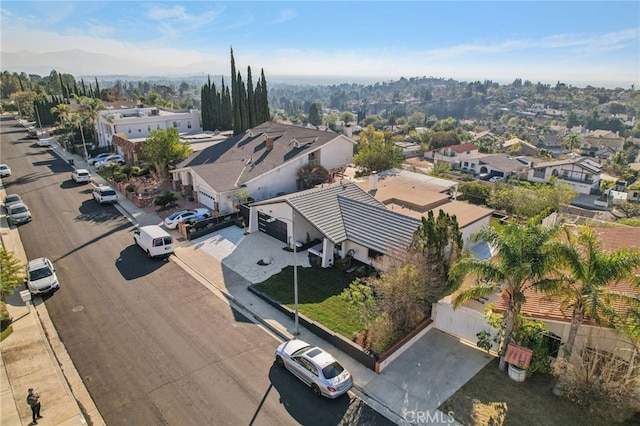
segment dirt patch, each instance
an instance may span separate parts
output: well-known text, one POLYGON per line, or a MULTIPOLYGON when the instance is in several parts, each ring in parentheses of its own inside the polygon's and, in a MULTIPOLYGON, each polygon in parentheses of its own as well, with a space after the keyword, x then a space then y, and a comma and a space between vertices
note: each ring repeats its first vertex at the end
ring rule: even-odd
POLYGON ((564 398, 555 396, 552 392, 554 378, 550 375, 535 375, 521 383, 509 379, 507 372, 499 371, 497 359, 488 364, 468 382, 438 408, 445 413, 452 412, 453 417, 459 422, 465 425, 561 425, 569 426, 596 425, 606 425, 612 423, 592 418, 584 408, 564 398))

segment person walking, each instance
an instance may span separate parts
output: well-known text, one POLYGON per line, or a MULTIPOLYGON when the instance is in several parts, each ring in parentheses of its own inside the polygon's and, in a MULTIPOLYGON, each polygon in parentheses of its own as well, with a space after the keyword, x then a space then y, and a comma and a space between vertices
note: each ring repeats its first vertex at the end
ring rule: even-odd
POLYGON ((35 393, 33 388, 29 388, 28 391, 27 402, 31 408, 32 414, 33 424, 37 424, 37 419, 41 419, 43 418, 40 414, 41 405, 39 401, 39 395, 36 391, 35 393))

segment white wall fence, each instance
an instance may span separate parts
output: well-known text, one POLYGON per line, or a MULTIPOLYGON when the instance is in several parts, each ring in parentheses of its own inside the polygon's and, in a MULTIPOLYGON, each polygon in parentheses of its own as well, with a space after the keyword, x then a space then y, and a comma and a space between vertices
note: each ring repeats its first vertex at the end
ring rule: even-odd
MULTIPOLYGON (((454 311, 452 304, 439 302, 433 305, 432 316, 434 323, 434 327, 444 332, 469 342, 471 344, 475 346, 478 340, 477 333, 483 331, 487 331, 493 336, 497 335, 498 330, 488 325, 485 316, 480 312, 464 307, 460 307, 454 311)), ((495 342, 492 347, 492 351, 497 351, 498 346, 495 342)))

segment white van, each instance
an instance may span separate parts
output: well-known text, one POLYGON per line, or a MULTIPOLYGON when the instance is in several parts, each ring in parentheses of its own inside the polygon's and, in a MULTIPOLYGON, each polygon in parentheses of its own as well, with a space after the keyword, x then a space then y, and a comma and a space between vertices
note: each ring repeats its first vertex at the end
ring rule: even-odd
POLYGON ((159 226, 155 225, 150 225, 138 228, 134 232, 134 242, 138 245, 145 251, 150 258, 156 257, 167 256, 174 252, 174 241, 170 234, 159 226))

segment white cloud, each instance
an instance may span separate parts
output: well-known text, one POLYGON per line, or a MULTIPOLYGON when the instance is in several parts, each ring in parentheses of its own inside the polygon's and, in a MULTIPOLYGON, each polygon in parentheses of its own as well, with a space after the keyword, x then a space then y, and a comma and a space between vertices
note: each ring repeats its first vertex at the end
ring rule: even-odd
POLYGON ((166 35, 174 35, 186 32, 191 32, 211 23, 224 11, 224 7, 220 7, 197 14, 191 14, 187 13, 185 7, 180 5, 176 5, 172 7, 162 7, 157 4, 147 6, 146 16, 152 20, 158 22, 162 31, 166 35))

